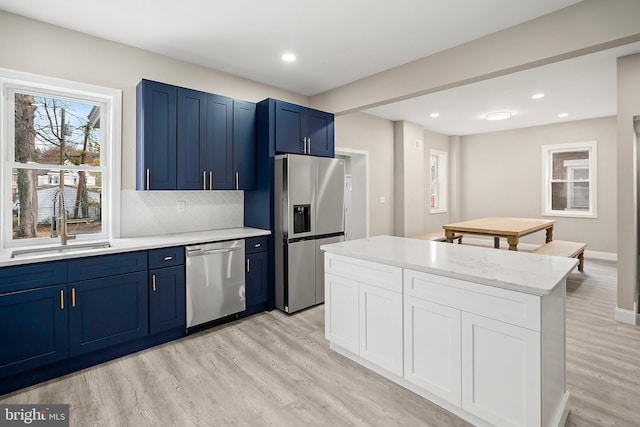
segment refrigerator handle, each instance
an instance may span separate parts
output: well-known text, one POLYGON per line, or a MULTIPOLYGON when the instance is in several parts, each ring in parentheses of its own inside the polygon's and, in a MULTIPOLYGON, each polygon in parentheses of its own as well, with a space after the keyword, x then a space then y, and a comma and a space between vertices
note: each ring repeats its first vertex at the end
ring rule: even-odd
POLYGON ((307 139, 305 136, 303 139, 303 154, 304 154, 308 153, 306 151, 307 139))
POLYGON ((307 139, 307 153, 310 154, 311 154, 311 139, 309 136, 307 139))

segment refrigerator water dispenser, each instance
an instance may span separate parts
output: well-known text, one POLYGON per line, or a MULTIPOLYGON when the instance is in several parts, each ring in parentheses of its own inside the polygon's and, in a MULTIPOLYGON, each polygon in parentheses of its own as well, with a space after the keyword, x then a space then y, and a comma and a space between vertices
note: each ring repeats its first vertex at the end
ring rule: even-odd
POLYGON ((293 221, 294 227, 293 234, 303 233, 307 233, 311 231, 311 217, 310 219, 311 211, 311 206, 307 204, 308 205, 293 205, 293 221))

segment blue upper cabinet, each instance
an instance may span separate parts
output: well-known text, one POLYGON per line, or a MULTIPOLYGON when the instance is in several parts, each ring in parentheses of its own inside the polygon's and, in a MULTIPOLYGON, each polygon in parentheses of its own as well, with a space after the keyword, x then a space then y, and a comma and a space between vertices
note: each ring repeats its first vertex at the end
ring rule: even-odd
POLYGON ((208 93, 207 118, 207 144, 206 148, 207 170, 207 175, 210 180, 210 184, 208 189, 227 190, 235 189, 235 185, 233 177, 233 99, 208 93))
POLYGON ((179 88, 177 102, 177 189, 184 190, 193 190, 204 189, 208 182, 208 177, 205 171, 207 167, 206 162, 207 112, 207 94, 194 90, 179 88))
POLYGON ((137 163, 136 186, 137 190, 167 190, 176 189, 176 153, 177 137, 176 133, 177 119, 177 87, 147 80, 142 80, 137 87, 137 163))
POLYGON ((257 166, 256 157, 256 105, 250 102, 234 100, 233 129, 234 169, 235 189, 240 190, 255 190, 256 186, 256 170, 257 166))
POLYGON ((310 154, 319 156, 334 157, 334 115, 332 114, 276 100, 275 105, 275 136, 276 152, 281 153, 310 154))

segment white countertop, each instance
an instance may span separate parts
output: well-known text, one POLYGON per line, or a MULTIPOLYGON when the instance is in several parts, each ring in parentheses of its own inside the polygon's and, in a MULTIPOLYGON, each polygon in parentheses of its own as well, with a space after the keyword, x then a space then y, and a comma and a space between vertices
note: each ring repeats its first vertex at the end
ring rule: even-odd
POLYGON ((349 241, 320 246, 326 252, 439 275, 537 295, 547 295, 576 267, 578 260, 571 258, 560 257, 479 247, 390 236, 376 236, 369 238, 349 241))
MULTIPOLYGON (((246 227, 170 234, 155 236, 124 238, 101 240, 110 242, 110 247, 69 253, 59 253, 15 258, 11 258, 12 250, 21 250, 26 248, 14 248, 0 250, 0 267, 34 263, 109 254, 176 246, 246 238, 269 235, 271 231, 267 230, 246 227)), ((71 247, 75 244, 81 244, 86 242, 70 241, 67 246, 71 247)), ((52 247, 59 246, 59 239, 52 240, 56 243, 52 247)))

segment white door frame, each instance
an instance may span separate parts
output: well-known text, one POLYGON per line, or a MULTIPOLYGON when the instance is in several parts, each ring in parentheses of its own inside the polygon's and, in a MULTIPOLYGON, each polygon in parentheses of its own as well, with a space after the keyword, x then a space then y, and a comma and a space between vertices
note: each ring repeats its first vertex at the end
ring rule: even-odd
MULTIPOLYGON (((366 237, 369 237, 369 224, 370 226, 369 218, 370 214, 369 195, 369 153, 368 151, 346 148, 341 148, 335 147, 335 155, 338 155, 351 158, 356 157, 364 157, 365 165, 365 214, 365 223, 366 237)), ((353 176, 353 169, 350 174, 353 176)))

